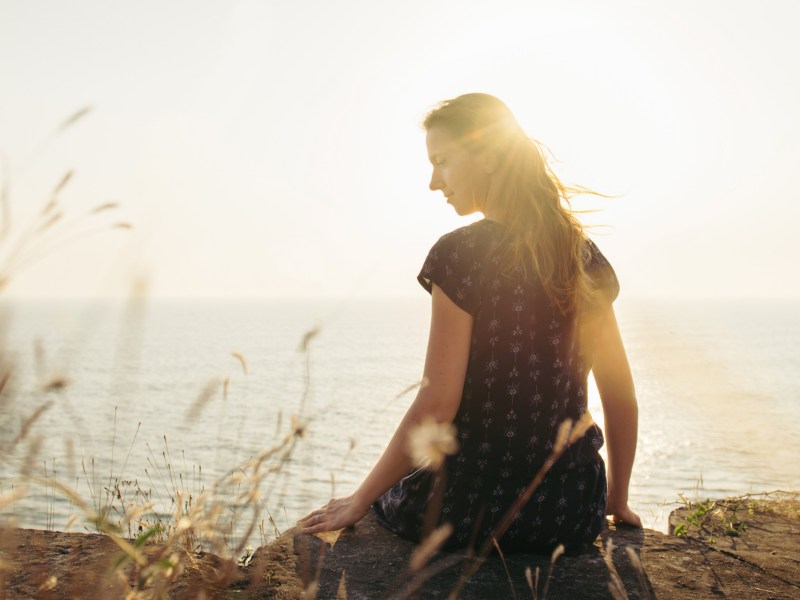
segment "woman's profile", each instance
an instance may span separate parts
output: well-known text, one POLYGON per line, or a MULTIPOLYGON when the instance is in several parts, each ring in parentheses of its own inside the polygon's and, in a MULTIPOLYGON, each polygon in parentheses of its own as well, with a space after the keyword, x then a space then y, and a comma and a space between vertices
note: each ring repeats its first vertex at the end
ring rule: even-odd
POLYGON ((372 508, 379 523, 401 535, 419 542, 434 526, 448 522, 453 527, 444 547, 452 549, 483 545, 495 537, 502 550, 547 553, 562 543, 568 553, 581 553, 593 543, 609 514, 616 521, 641 527, 641 521, 628 505, 628 491, 637 440, 637 404, 631 374, 612 306, 619 289, 614 271, 568 207, 570 192, 551 170, 539 145, 527 136, 505 104, 488 94, 467 94, 441 103, 424 118, 428 154, 432 167, 430 190, 439 191, 460 216, 480 212, 485 218, 442 236, 431 249, 417 278, 432 297, 431 324, 422 385, 380 459, 352 495, 332 500, 299 521, 302 533, 313 533, 352 526, 372 508), (518 501, 554 450, 560 425, 566 420, 586 422, 588 372, 593 372, 605 414, 605 436, 594 423, 557 458, 524 504, 518 501), (416 465, 409 450, 409 433, 429 421, 454 426, 457 447, 439 469, 416 465), (597 451, 607 442, 608 469, 597 451))

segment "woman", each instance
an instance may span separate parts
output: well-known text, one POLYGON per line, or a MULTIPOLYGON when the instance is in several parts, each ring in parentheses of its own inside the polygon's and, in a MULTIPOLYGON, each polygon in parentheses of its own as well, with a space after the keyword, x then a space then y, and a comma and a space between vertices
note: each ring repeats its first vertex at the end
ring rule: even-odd
POLYGON ((424 119, 428 155, 433 168, 429 189, 441 191, 459 215, 481 212, 486 218, 445 235, 431 248, 418 280, 432 294, 432 318, 422 386, 378 462, 353 495, 333 500, 299 521, 302 532, 313 533, 354 525, 373 505, 378 522, 399 534, 420 541, 431 528, 431 506, 435 507, 432 524, 450 523, 454 529, 444 546, 452 549, 484 544, 496 536, 503 551, 548 552, 561 543, 569 553, 580 553, 593 543, 609 514, 618 522, 641 526, 640 518, 628 506, 628 490, 637 439, 637 406, 631 374, 611 304, 619 290, 614 271, 571 213, 567 203, 570 192, 551 171, 537 143, 527 137, 505 104, 487 94, 468 94, 442 103, 424 119), (596 424, 566 449, 521 508, 514 504, 553 452, 557 432, 564 419, 578 420, 587 410, 587 375, 592 369, 604 408, 609 465, 608 476, 598 451, 604 438, 596 424), (408 446, 409 433, 430 419, 456 427, 459 449, 446 459, 442 471, 414 467, 408 446), (508 513, 513 519, 506 530, 500 524, 508 513))

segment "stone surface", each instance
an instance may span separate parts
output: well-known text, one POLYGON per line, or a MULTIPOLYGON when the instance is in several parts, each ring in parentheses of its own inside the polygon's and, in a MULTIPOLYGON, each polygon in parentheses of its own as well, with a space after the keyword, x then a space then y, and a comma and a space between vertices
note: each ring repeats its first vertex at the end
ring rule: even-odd
MULTIPOLYGON (((465 570, 475 565, 470 557, 454 554, 435 554, 423 568, 413 571, 408 566, 417 547, 381 528, 369 517, 341 535, 332 548, 315 537, 288 532, 265 547, 259 548, 247 568, 239 568, 231 561, 211 555, 182 555, 183 570, 175 575, 164 595, 168 598, 244 598, 282 600, 305 597, 325 599, 448 598, 457 590, 459 599, 533 598, 524 572, 530 567, 538 598, 578 600, 584 598, 613 598, 608 586, 612 576, 599 545, 613 540, 612 565, 628 598, 689 599, 796 599, 800 597, 800 507, 797 495, 772 494, 687 505, 670 516, 672 527, 681 530, 682 538, 653 531, 611 527, 604 532, 593 551, 580 557, 559 557, 551 567, 550 557, 528 555, 492 556, 461 584, 465 570)), ((122 598, 134 585, 129 571, 112 568, 122 553, 107 536, 19 529, 0 529, 0 598, 122 598)), ((164 554, 164 547, 147 546, 149 561, 164 554)))
MULTIPOLYGON (((771 510, 776 506, 774 498, 755 507, 740 509, 737 517, 744 525, 735 537, 724 533, 724 519, 717 514, 705 524, 706 530, 717 535, 705 536, 691 528, 686 536, 676 537, 653 531, 609 526, 591 552, 578 557, 561 556, 551 565, 550 557, 527 555, 490 556, 470 578, 463 575, 475 566, 474 559, 458 554, 437 554, 421 570, 413 571, 408 565, 417 546, 381 528, 370 515, 353 529, 344 531, 332 547, 313 536, 297 535, 294 541, 300 576, 305 586, 316 585, 318 598, 346 597, 350 600, 417 597, 430 599, 457 597, 465 600, 491 598, 531 598, 533 591, 525 576, 526 569, 531 569, 538 598, 575 600, 613 598, 609 585, 614 577, 604 554, 608 541, 612 542, 611 560, 621 588, 628 598, 694 599, 699 598, 753 598, 800 599, 800 522, 797 499, 788 501, 780 511, 771 510), (539 572, 538 587, 535 580, 537 568, 539 572)), ((675 527, 687 516, 677 510, 671 517, 675 527)))
MULTIPOLYGON (((609 572, 599 545, 589 554, 578 557, 560 556, 552 566, 550 557, 534 555, 505 555, 505 562, 496 555, 489 556, 481 565, 466 555, 443 553, 435 555, 423 568, 413 572, 408 565, 417 545, 400 538, 378 525, 370 514, 352 529, 343 532, 333 548, 312 536, 295 536, 295 550, 298 554, 301 578, 310 582, 318 572, 318 598, 336 598, 344 577, 348 600, 416 597, 425 598, 449 598, 456 590, 463 600, 494 598, 532 597, 525 573, 529 568, 534 585, 539 570, 538 594, 541 599, 546 590, 548 598, 613 598, 608 588, 609 572), (477 567, 477 573, 466 579, 464 574, 477 567)), ((629 546, 639 553, 647 543, 647 537, 655 533, 639 529, 622 528, 605 531, 603 538, 613 542, 613 562, 631 598, 652 597, 652 587, 645 574, 640 580, 624 547, 629 546)))
MULTIPOLYGON (((669 519, 671 532, 677 530, 683 534, 683 538, 694 546, 704 549, 704 553, 713 552, 723 555, 734 565, 753 570, 759 574, 757 579, 764 584, 756 585, 754 579, 751 591, 752 597, 768 597, 772 590, 783 589, 780 583, 795 587, 792 598, 800 598, 800 504, 797 493, 776 492, 769 494, 759 494, 721 500, 689 503, 684 507, 672 512, 669 519)), ((727 582, 722 578, 718 587, 723 590, 727 582)))
MULTIPOLYGON (((273 600, 294 600, 303 593, 296 575, 296 559, 291 546, 291 538, 281 537, 265 548, 259 549, 247 569, 242 569, 233 561, 206 553, 188 554, 179 549, 156 545, 145 546, 144 553, 146 562, 152 564, 164 556, 179 554, 181 567, 165 580, 161 590, 151 583, 137 581, 130 560, 126 561, 120 547, 106 535, 6 528, 0 530, 0 599, 88 599, 157 598, 184 599, 265 598, 273 600)), ((147 566, 139 574, 146 572, 147 566)))
POLYGON ((124 581, 111 575, 112 562, 119 553, 119 547, 107 536, 18 529, 0 529, 0 598, 116 598, 123 597, 128 588, 124 581))

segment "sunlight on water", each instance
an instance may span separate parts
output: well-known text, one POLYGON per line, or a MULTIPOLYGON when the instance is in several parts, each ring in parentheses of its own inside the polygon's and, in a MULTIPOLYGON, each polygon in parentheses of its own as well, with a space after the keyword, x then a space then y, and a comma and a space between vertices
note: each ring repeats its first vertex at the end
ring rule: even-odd
MULTIPOLYGON (((30 304, 14 308, 5 346, 14 350, 18 376, 18 402, 0 408, 2 435, 13 435, 24 418, 48 399, 54 402, 34 428, 44 435, 38 470, 52 472, 84 497, 101 496, 111 473, 163 491, 159 478, 170 471, 193 494, 269 446, 287 432, 292 414, 308 419, 305 436, 283 468, 263 488, 264 507, 282 531, 302 513, 332 496, 352 491, 376 459, 413 397, 414 391, 401 395, 421 377, 428 326, 428 300, 424 296, 410 300, 191 302, 163 301, 147 305, 141 315, 126 309, 72 304, 30 304), (194 422, 187 418, 191 406, 208 382, 229 379, 227 400, 219 387, 194 422), (67 377, 71 384, 60 393, 35 392, 35 383, 57 372, 67 377), (317 327, 306 354, 298 350, 303 335, 317 327), (249 374, 244 373, 234 350, 245 357, 249 374)), ((630 301, 619 304, 617 311, 636 382, 640 408, 640 436, 630 500, 648 526, 663 530, 680 494, 714 497, 777 489, 797 489, 800 478, 796 458, 800 453, 800 312, 793 304, 777 302, 679 303, 630 301)), ((34 490, 11 508, 21 525, 63 528, 74 508, 66 498, 34 490)), ((8 493, 13 483, 13 462, 0 477, 3 493, 8 493)), ((602 405, 593 388, 589 408, 602 425, 602 405)))

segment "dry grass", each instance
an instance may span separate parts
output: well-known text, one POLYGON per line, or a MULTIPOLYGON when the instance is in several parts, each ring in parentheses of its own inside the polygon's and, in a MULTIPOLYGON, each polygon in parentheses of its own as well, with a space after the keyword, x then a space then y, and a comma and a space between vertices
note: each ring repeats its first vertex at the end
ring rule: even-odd
MULTIPOLYGON (((11 489, 0 488, 0 514, 11 509, 30 492, 44 490, 48 528, 52 527, 55 497, 66 499, 77 513, 69 522, 91 527, 112 541, 117 550, 109 576, 124 583, 129 599, 167 597, 188 572, 199 596, 217 597, 218 591, 238 578, 238 558, 253 552, 244 548, 255 534, 266 540, 274 523, 266 511, 261 491, 271 486, 292 454, 306 426, 300 418, 292 417, 291 424, 274 445, 236 467, 218 480, 204 485, 200 466, 189 473, 174 466, 166 436, 161 451, 154 451, 148 443, 147 469, 137 477, 126 476, 127 465, 136 441, 137 430, 121 468, 115 469, 116 419, 115 409, 109 472, 97 474, 94 459, 82 460, 78 481, 73 485, 60 480, 55 459, 44 461, 43 475, 39 467, 42 436, 54 433, 38 431, 42 417, 55 404, 51 399, 30 407, 23 421, 6 436, 9 424, 0 421, 4 434, 0 443, 0 459, 6 472, 17 472, 11 489), (78 492, 79 483, 88 490, 88 497, 78 492)), ((56 183, 31 222, 21 227, 11 223, 10 203, 12 171, 4 167, 0 189, 1 228, 0 233, 0 295, 20 272, 55 252, 102 231, 131 228, 130 224, 113 220, 120 207, 116 202, 100 203, 84 214, 73 215, 60 199, 75 175, 70 168, 56 183)), ((59 395, 72 386, 66 375, 45 370, 44 348, 37 344, 36 361, 38 380, 35 390, 20 389, 11 357, 17 349, 3 347, 0 338, 0 409, 14 407, 29 393, 59 395)), ((214 379, 204 387, 186 413, 186 422, 195 421, 220 390, 227 396, 228 386, 214 379)), ((86 106, 59 124, 17 171, 17 175, 57 137, 85 118, 92 110, 86 106)), ((306 357, 317 330, 312 330, 301 339, 301 348, 306 357)), ((232 352, 246 377, 248 370, 247 360, 240 352, 232 352)), ((13 516, 0 520, 5 531, 13 531, 13 516)), ((54 591, 56 583, 46 576, 43 592, 54 591)), ((10 559, 7 548, 0 560, 0 571, 10 559)), ((135 288, 133 302, 141 301, 141 289, 135 288)), ((263 552, 250 562, 262 561, 263 552)), ((67 453, 74 454, 70 444, 66 443, 67 453)), ((8 322, 0 320, 0 329, 8 322)))
POLYGON ((748 494, 735 499, 730 499, 731 504, 741 499, 746 505, 748 510, 758 513, 769 514, 782 518, 794 520, 800 519, 800 492, 796 491, 788 491, 776 490, 771 492, 766 492, 758 494, 748 494))
MULTIPOLYGON (((291 455, 305 427, 295 418, 291 429, 275 444, 217 481, 192 491, 191 478, 173 468, 167 438, 162 452, 156 453, 147 444, 149 469, 144 471, 150 485, 146 487, 140 479, 126 479, 119 475, 108 475, 108 482, 97 494, 99 476, 95 473, 93 462, 83 464, 83 479, 90 493, 88 498, 76 492, 76 487, 58 480, 54 464, 45 463, 44 478, 33 474, 41 438, 34 436, 36 421, 49 406, 43 405, 34 410, 8 445, 3 456, 8 459, 30 437, 18 476, 19 481, 29 483, 0 494, 0 510, 11 506, 26 494, 28 488, 45 487, 49 506, 56 496, 65 497, 80 515, 79 521, 88 524, 114 542, 119 552, 111 567, 111 578, 123 583, 130 599, 168 597, 190 584, 194 594, 202 592, 213 598, 241 577, 236 558, 253 552, 244 548, 251 536, 260 533, 262 540, 268 536, 261 491, 273 481, 291 455)), ((263 562, 262 554, 252 558, 251 569, 263 562)), ((278 577, 287 582, 290 578, 285 573, 278 577)), ((120 472, 124 472, 127 456, 120 472)), ((261 581, 261 587, 271 585, 261 581)))

